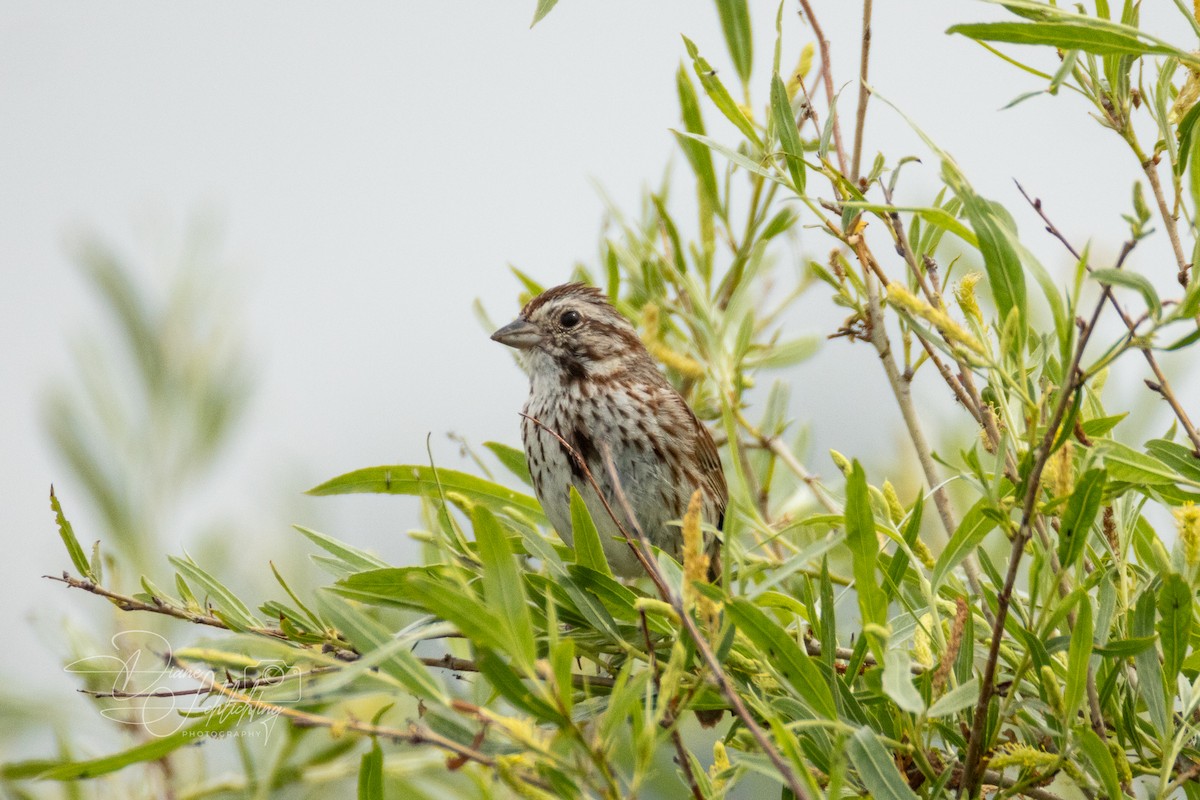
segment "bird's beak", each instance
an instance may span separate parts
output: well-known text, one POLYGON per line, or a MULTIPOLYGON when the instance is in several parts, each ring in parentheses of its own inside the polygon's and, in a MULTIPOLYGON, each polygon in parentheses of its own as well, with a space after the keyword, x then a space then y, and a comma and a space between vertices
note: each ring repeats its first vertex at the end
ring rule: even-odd
POLYGON ((536 346, 542 341, 542 336, 536 325, 523 318, 519 318, 491 334, 491 339, 519 350, 526 350, 536 346))

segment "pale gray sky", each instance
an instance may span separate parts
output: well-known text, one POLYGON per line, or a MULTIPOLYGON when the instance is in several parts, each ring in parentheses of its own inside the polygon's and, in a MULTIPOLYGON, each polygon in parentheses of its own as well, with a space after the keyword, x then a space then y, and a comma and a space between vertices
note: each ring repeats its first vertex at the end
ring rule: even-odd
MULTIPOLYGON (((95 522, 40 429, 37 399, 50 378, 69 370, 67 339, 97 314, 63 247, 74 230, 97 230, 145 266, 153 239, 170 240, 195 213, 214 209, 226 222, 224 240, 258 372, 259 393, 216 485, 197 488, 198 502, 255 520, 264 536, 292 546, 288 524, 319 520, 327 531, 399 560, 410 552, 397 535, 412 522, 412 505, 394 498, 297 499, 284 517, 273 498, 359 466, 425 461, 426 431, 444 464, 458 458, 444 432, 515 442, 525 382, 506 352, 483 335, 470 309, 480 297, 498 320, 514 311, 517 286, 505 265, 512 262, 548 284, 561 281, 577 259, 592 261, 603 207, 589 180, 596 178, 623 207, 634 209, 641 185, 657 182, 674 145, 668 130, 679 119, 673 78, 687 34, 716 65, 729 71, 715 12, 710 3, 566 0, 534 31, 527 27, 535 2, 217 3, 8 1, 0 13, 0 373, 4 398, 0 429, 2 563, 0 635, 35 675, 58 670, 57 621, 74 605, 95 602, 39 578, 67 564, 47 509, 47 487, 54 481, 84 542, 95 522)), ((1010 178, 1019 177, 1078 242, 1094 236, 1094 252, 1109 253, 1119 244, 1136 164, 1073 98, 1038 98, 1007 112, 998 108, 1037 85, 966 40, 942 33, 952 22, 994 17, 994 7, 952 0, 900 2, 877 2, 872 82, 956 157, 979 191, 1012 207, 1032 249, 1057 269, 1066 259, 1023 209, 1010 178)), ((828 474, 827 447, 874 459, 902 446, 888 433, 895 415, 869 350, 834 341, 794 376, 798 414, 816 431, 814 466, 828 474)), ((920 154, 907 179, 914 197, 935 184, 937 164, 891 110, 875 102, 866 153, 920 154)), ((858 60, 858 3, 815 2, 835 49, 836 76, 849 84, 858 60)), ((775 3, 754 3, 759 100, 765 101, 775 3)), ((789 4, 784 62, 791 65, 805 40, 789 4)), ((1157 258, 1170 285, 1162 241, 1152 241, 1134 257, 1152 275, 1157 258)), ((824 311, 795 332, 828 332, 838 313, 824 311)), ((164 549, 178 553, 184 531, 164 531, 164 549)), ((826 240, 809 237, 818 258, 829 250, 826 240)), ((1160 1, 1146 15, 1175 13, 1160 1)), ((265 557, 245 570, 266 575, 265 557)))

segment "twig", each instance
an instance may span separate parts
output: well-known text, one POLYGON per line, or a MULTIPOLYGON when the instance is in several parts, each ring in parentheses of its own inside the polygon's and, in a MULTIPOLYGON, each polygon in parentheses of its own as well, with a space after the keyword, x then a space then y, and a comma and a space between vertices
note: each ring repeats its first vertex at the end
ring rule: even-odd
MULTIPOLYGON (((235 630, 224 621, 214 616, 192 613, 164 603, 156 605, 145 603, 132 597, 114 592, 89 581, 76 578, 64 572, 61 577, 43 576, 48 579, 64 583, 70 587, 81 589, 110 600, 120 609, 126 611, 143 611, 155 613, 190 622, 229 631, 235 630)), ((447 654, 440 657, 420 657, 419 659, 425 666, 459 672, 479 672, 479 666, 472 660, 454 657, 447 654)), ((572 673, 572 683, 577 688, 613 688, 616 679, 600 675, 589 675, 572 673)), ((144 696, 169 696, 165 694, 125 693, 100 693, 80 690, 97 697, 130 698, 144 696)), ((249 628, 250 632, 290 641, 282 630, 273 628, 249 628)), ((354 660, 359 655, 350 650, 350 645, 334 636, 327 639, 327 643, 351 653, 345 660, 354 660)), ((314 669, 316 673, 325 669, 314 669)))
POLYGON ((1074 394, 1082 387, 1083 381, 1080 365, 1086 345, 1095 329, 1101 313, 1112 291, 1111 286, 1106 285, 1089 321, 1081 332, 1069 367, 1065 371, 1066 382, 1040 444, 1028 476, 1020 526, 1013 540, 1007 573, 1003 587, 997 598, 996 620, 993 624, 991 640, 973 718, 960 793, 973 798, 982 776, 980 767, 988 705, 995 690, 994 681, 998 663, 999 651, 1011 598, 1025 547, 1031 536, 1037 498, 1041 490, 1041 477, 1060 426, 1074 394))
MULTIPOLYGON (((1169 382, 1152 351, 1148 346, 1139 347, 1155 376, 1155 385, 1149 387, 1166 401, 1181 424, 1193 446, 1194 454, 1200 459, 1200 434, 1179 402, 1169 382)), ((1060 241, 1077 261, 1082 257, 1078 251, 1048 217, 1043 208, 1040 200, 1032 198, 1019 183, 1016 184, 1019 190, 1045 223, 1047 232, 1060 241)), ((1110 302, 1127 328, 1132 332, 1136 327, 1136 323, 1124 310, 1114 295, 1110 292, 1108 296, 1110 302)), ((1123 249, 1122 262, 1132 248, 1123 249)), ((1087 263, 1086 268, 1091 273, 1092 267, 1087 263)))
POLYGON ((835 103, 835 94, 833 89, 832 70, 832 64, 830 56, 829 43, 815 15, 812 11, 809 0, 799 0, 800 4, 817 40, 822 60, 822 78, 832 117, 833 135, 838 160, 839 168, 843 175, 847 174, 847 161, 844 149, 835 103))
POLYGON ((857 184, 860 178, 861 158, 867 108, 870 92, 868 85, 868 74, 870 47, 872 38, 871 21, 873 0, 863 0, 863 16, 859 79, 859 90, 850 178, 851 182, 857 184))
MULTIPOLYGON (((330 728, 340 730, 350 730, 363 734, 415 745, 429 744, 446 750, 461 758, 492 769, 496 767, 495 759, 477 750, 445 737, 421 725, 412 722, 404 729, 368 724, 352 718, 337 719, 263 701, 214 681, 201 670, 197 670, 177 657, 171 657, 170 663, 201 683, 210 692, 220 694, 233 701, 264 712, 286 717, 303 726, 330 728)), ((525 783, 549 791, 551 787, 535 776, 516 771, 516 775, 525 783)))
MULTIPOLYGON (((668 717, 664 717, 663 724, 671 728, 671 739, 677 753, 677 759, 693 797, 697 800, 705 800, 704 795, 697 782, 688 753, 676 724, 677 719, 673 702, 669 699, 667 711, 668 717)), ((639 611, 640 624, 647 650, 649 663, 654 684, 656 697, 662 700, 661 679, 656 652, 651 637, 645 611, 639 611)))

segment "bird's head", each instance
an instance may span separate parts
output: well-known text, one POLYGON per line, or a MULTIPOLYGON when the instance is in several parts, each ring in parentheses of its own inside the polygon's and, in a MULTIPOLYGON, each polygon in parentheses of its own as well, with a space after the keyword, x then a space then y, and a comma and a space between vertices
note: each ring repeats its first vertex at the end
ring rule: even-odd
POLYGON ((632 324, 610 304, 601 290, 581 283, 570 283, 549 289, 529 301, 515 320, 492 334, 492 339, 522 351, 531 374, 558 372, 570 380, 613 373, 623 366, 650 359, 632 324))

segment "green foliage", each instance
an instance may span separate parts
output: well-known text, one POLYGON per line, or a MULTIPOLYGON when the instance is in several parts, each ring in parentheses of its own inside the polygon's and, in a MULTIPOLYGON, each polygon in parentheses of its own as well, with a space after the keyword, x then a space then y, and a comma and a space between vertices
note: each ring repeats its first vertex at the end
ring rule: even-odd
MULTIPOLYGON (((179 598, 157 590, 115 599, 120 604, 225 629, 214 641, 173 656, 193 674, 252 664, 248 677, 205 686, 222 707, 285 715, 307 734, 362 738, 332 757, 368 798, 409 788, 398 765, 431 747, 446 754, 435 770, 482 795, 560 797, 975 797, 989 784, 1005 796, 1161 796, 1195 791, 1200 683, 1195 596, 1200 580, 1200 439, 1156 354, 1195 345, 1197 293, 1183 242, 1196 245, 1196 159, 1187 162, 1196 116, 1174 72, 1200 65, 1189 51, 1141 29, 1135 3, 1114 22, 1105 1, 1093 13, 1025 0, 1004 0, 1015 21, 955 25, 951 32, 989 43, 1031 45, 1051 66, 1043 71, 1001 54, 1060 98, 1081 99, 1124 147, 1152 190, 1153 207, 1135 190, 1127 244, 1109 264, 1066 239, 1040 203, 1033 206, 1077 266, 1065 289, 1033 256, 1004 204, 978 194, 950 155, 926 138, 943 184, 906 208, 892 202, 909 154, 880 153, 868 176, 851 174, 834 114, 797 99, 805 75, 754 80, 748 3, 717 2, 729 57, 746 99, 738 103, 694 41, 683 39, 703 96, 684 70, 675 77, 683 121, 677 136, 698 201, 695 220, 677 218, 667 187, 648 194, 636 219, 614 208, 595 264, 574 276, 604 286, 701 417, 718 427, 731 490, 720 583, 691 580, 696 564, 645 551, 650 578, 622 584, 608 571, 594 521, 573 493, 574 551, 563 545, 528 492, 438 466, 380 466, 333 478, 312 494, 391 493, 422 498, 427 563, 396 567, 325 535, 301 528, 333 585, 253 607, 190 558, 174 558, 179 598), (873 348, 917 459, 884 481, 881 468, 832 453, 845 485, 833 488, 805 465, 789 420, 787 381, 767 378, 811 353, 811 342, 783 330, 798 297, 817 290, 849 314, 831 345, 873 348), (1144 368, 1150 391, 1175 418, 1165 436, 1138 445, 1116 438, 1124 419, 1153 420, 1145 404, 1110 410, 1103 392, 1110 370, 1144 368), (1183 296, 1137 269, 1135 252, 1154 216, 1172 246, 1183 296), (800 224, 822 231, 834 252, 788 272, 789 242, 800 224), (967 433, 932 449, 923 425, 953 416, 967 433), (917 408, 911 386, 920 380, 942 389, 946 403, 917 408), (691 711, 727 713, 709 738, 688 726, 691 711), (715 110, 732 124, 736 142, 713 139, 702 119, 715 110), (261 679, 268 664, 286 670, 283 681, 261 679)), ((18 764, 12 775, 75 778, 165 754, 185 743, 178 736, 148 752, 142 745, 97 762, 18 764)), ((86 577, 90 567, 56 506, 71 562, 86 577)), ((514 448, 494 445, 496 460, 525 482, 514 448)), ((280 762, 301 775, 317 756, 296 751, 280 762)), ((517 272, 526 294, 541 283, 517 272)), ((867 123, 862 103, 854 135, 867 123)))

